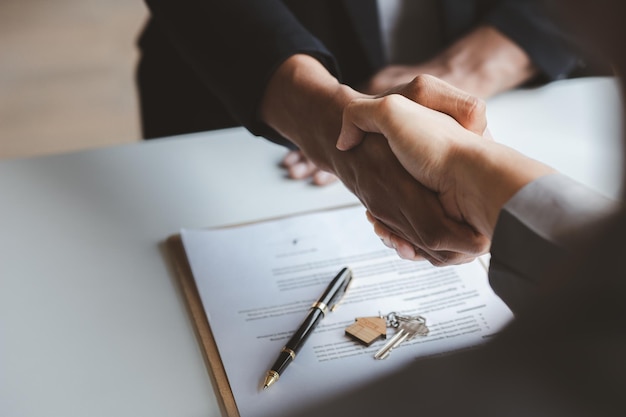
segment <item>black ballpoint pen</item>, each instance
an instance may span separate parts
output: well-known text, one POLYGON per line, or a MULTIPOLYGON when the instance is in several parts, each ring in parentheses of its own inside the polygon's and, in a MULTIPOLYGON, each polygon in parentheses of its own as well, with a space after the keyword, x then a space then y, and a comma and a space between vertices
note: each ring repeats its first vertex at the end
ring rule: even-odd
POLYGON ((325 315, 328 309, 332 311, 343 296, 352 279, 352 271, 348 268, 343 268, 335 277, 331 282, 321 297, 311 307, 307 316, 299 327, 287 343, 281 350, 279 357, 268 372, 264 381, 263 389, 266 389, 279 379, 280 376, 295 357, 301 347, 325 315))

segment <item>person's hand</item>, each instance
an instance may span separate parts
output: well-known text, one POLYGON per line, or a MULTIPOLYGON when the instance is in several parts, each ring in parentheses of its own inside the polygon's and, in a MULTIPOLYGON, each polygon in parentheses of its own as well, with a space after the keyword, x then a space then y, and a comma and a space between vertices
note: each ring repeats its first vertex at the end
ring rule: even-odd
MULTIPOLYGON (((359 198, 370 212, 392 232, 413 245, 424 258, 437 265, 453 264, 467 262, 488 249, 489 240, 471 227, 446 215, 437 195, 419 183, 403 168, 385 140, 369 138, 351 152, 340 152, 335 146, 341 127, 341 120, 344 108, 353 99, 365 96, 341 84, 314 58, 307 56, 294 56, 281 65, 270 80, 261 108, 261 119, 285 137, 293 141, 316 166, 333 173, 359 198)), ((420 76, 417 83, 410 83, 404 92, 431 105, 441 100, 452 114, 461 113, 469 109, 428 94, 419 81, 428 79, 420 76)), ((472 117, 456 116, 460 119, 472 120, 472 117)))
MULTIPOLYGON (((491 136, 487 129, 486 107, 483 101, 434 77, 426 75, 421 75, 404 85, 399 85, 390 90, 385 94, 400 94, 426 107, 437 110, 442 115, 453 115, 457 123, 469 131, 490 140, 491 136)), ((373 224, 375 233, 380 237, 382 242, 387 246, 395 249, 401 258, 414 260, 425 259, 424 252, 406 239, 391 231, 386 224, 367 211, 367 218, 373 224)), ((465 220, 450 210, 447 215, 461 222, 465 220)), ((345 123, 345 111, 344 113, 344 125, 345 123)), ((350 147, 356 146, 350 143, 350 147)))
POLYGON ((337 181, 337 177, 331 173, 320 169, 299 150, 290 150, 285 156, 281 162, 281 166, 286 169, 289 178, 297 180, 302 180, 311 178, 313 184, 320 186, 328 185, 337 181))
POLYGON ((374 95, 381 94, 398 85, 407 83, 420 74, 428 74, 444 80, 453 85, 469 93, 479 97, 486 98, 519 85, 529 80, 537 72, 527 54, 515 43, 496 29, 490 26, 481 26, 457 41, 448 48, 427 62, 411 65, 391 65, 384 68, 375 75, 364 88, 364 92, 374 95))
MULTIPOLYGON (((381 98, 353 100, 344 111, 342 129, 337 144, 338 149, 355 151, 372 139, 370 132, 383 134, 378 139, 385 138, 402 165, 418 181, 434 192, 448 216, 460 222, 466 222, 483 235, 491 237, 501 206, 524 185, 541 176, 553 172, 551 168, 526 157, 507 147, 485 139, 479 134, 466 129, 447 114, 423 106, 397 94, 393 94, 381 98)), ((373 212, 368 217, 375 227, 375 231, 388 246, 395 247, 401 256, 410 259, 421 254, 414 250, 414 243, 398 234, 373 212)), ((453 96, 461 94, 454 102, 463 107, 476 108, 476 99, 440 81, 431 84, 432 95, 453 96)))

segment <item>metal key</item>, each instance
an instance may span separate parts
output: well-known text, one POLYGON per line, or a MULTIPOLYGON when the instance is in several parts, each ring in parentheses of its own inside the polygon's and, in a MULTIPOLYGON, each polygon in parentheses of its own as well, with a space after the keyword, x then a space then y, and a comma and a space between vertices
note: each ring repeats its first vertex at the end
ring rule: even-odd
POLYGON ((393 349, 406 340, 412 340, 416 335, 424 336, 428 333, 428 329, 425 324, 425 320, 420 316, 414 316, 410 317, 404 316, 397 316, 398 328, 397 333, 380 349, 375 353, 374 358, 380 360, 385 359, 390 354, 393 349))

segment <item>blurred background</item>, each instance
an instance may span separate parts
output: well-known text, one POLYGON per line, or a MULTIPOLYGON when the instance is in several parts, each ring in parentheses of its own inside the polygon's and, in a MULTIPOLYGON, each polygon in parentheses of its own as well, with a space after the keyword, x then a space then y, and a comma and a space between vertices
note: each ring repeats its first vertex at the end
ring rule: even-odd
POLYGON ((147 9, 142 0, 0 0, 0 159, 28 157, 138 141, 140 137, 139 113, 134 80, 134 73, 138 55, 136 45, 137 37, 147 17, 147 9))

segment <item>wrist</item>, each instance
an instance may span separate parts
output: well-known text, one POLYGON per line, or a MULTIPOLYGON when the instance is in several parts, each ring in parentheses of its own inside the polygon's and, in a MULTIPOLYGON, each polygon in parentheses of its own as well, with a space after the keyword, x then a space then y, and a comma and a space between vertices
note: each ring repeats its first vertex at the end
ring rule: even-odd
POLYGON ((503 206, 524 186, 541 177, 556 172, 552 168, 540 162, 527 157, 504 145, 482 139, 465 151, 459 153, 460 159, 458 163, 459 171, 457 175, 464 183, 458 185, 457 189, 460 194, 456 200, 463 203, 460 209, 468 223, 472 224, 479 232, 491 238, 497 222, 499 214, 503 206))
POLYGON ((333 172, 329 152, 336 152, 335 143, 340 131, 343 109, 351 100, 362 95, 349 87, 340 83, 319 61, 308 55, 299 54, 292 56, 280 65, 271 78, 266 89, 260 108, 260 117, 268 125, 295 144, 320 168, 333 172))

